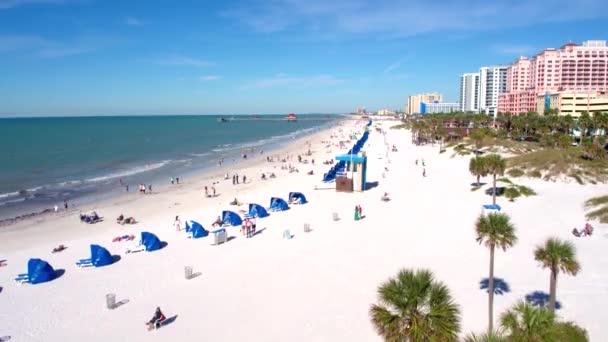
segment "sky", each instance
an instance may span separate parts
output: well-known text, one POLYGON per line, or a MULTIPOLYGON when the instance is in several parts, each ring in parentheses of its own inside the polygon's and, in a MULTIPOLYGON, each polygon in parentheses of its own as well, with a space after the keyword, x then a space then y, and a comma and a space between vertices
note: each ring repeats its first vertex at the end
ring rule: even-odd
POLYGON ((372 110, 384 108, 403 110, 408 95, 424 92, 441 92, 445 101, 457 102, 459 74, 476 71, 482 66, 511 63, 521 55, 531 56, 545 48, 558 47, 570 41, 577 43, 590 39, 607 39, 608 1, 592 0, 483 0, 419 0, 397 1, 347 0, 173 1, 51 0, 0 0, 0 116, 192 114, 283 113, 344 113, 363 107, 372 110))

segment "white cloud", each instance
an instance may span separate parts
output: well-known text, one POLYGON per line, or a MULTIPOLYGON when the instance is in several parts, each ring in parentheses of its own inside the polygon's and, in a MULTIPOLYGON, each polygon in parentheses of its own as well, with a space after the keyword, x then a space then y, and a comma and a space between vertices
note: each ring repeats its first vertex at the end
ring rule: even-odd
POLYGON ((343 80, 335 78, 334 76, 325 74, 306 76, 291 76, 281 73, 279 73, 272 77, 252 81, 243 85, 242 89, 260 89, 278 87, 301 88, 321 87, 337 85, 344 82, 343 80))
POLYGON ((214 64, 204 59, 200 59, 183 56, 174 55, 167 58, 163 59, 158 62, 159 64, 168 65, 182 66, 203 67, 208 67, 214 64))
POLYGON ((203 81, 213 81, 221 79, 221 76, 215 75, 207 75, 205 76, 201 76, 199 79, 203 81))
POLYGON ((379 2, 362 0, 274 0, 260 2, 226 10, 220 13, 224 17, 231 18, 259 32, 274 32, 288 30, 292 28, 302 28, 312 35, 342 35, 385 34, 377 38, 408 36, 426 32, 464 30, 488 30, 502 28, 527 26, 547 22, 559 22, 595 18, 608 17, 608 1, 582 0, 575 2, 568 0, 497 0, 490 2, 483 0, 410 0, 406 1, 388 0, 379 2))
POLYGON ((393 71, 401 67, 401 61, 396 61, 385 68, 383 72, 385 74, 391 73, 393 71))
POLYGON ((125 24, 129 25, 130 26, 142 26, 143 24, 143 22, 139 19, 138 18, 129 16, 125 18, 125 24))

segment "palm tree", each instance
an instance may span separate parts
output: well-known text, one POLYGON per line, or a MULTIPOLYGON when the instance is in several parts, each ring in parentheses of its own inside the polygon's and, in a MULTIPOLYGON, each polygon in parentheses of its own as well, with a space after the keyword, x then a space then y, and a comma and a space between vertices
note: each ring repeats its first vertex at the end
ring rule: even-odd
POLYGON ((561 240, 557 238, 549 238, 543 246, 538 246, 534 252, 535 260, 539 261, 543 268, 549 268, 551 272, 550 277, 550 293, 549 310, 553 312, 555 311, 557 276, 560 271, 567 274, 576 275, 580 270, 580 265, 576 259, 576 254, 574 245, 570 242, 561 240))
POLYGON ((472 175, 476 176, 477 180, 476 184, 479 188, 480 184, 480 177, 485 177, 487 174, 485 163, 485 159, 482 157, 477 156, 472 158, 471 159, 469 165, 469 170, 472 175))
MULTIPOLYGON (((501 329, 503 333, 508 341, 537 342, 552 342, 557 341, 580 342, 588 342, 588 338, 586 330, 571 322, 562 322, 558 321, 554 313, 543 307, 536 307, 524 302, 519 302, 512 308, 501 315, 501 329)), ((474 340, 470 342, 478 342, 474 340)))
POLYGON ((442 282, 435 280, 433 274, 427 270, 407 270, 403 269, 398 274, 381 285, 378 289, 378 304, 373 304, 369 311, 372 322, 378 333, 387 341, 395 342, 426 341, 457 341, 460 330, 460 314, 458 305, 454 303, 447 287, 442 282))
POLYGON ((495 333, 485 333, 478 335, 474 333, 467 335, 463 341, 464 342, 507 342, 507 338, 503 336, 498 332, 493 332, 495 333))
POLYGON ((555 314, 545 308, 536 307, 524 302, 519 302, 512 308, 502 314, 500 318, 501 326, 506 335, 513 341, 530 342, 540 342, 549 340, 552 335, 552 329, 556 322, 555 314))
POLYGON ((488 290, 489 299, 488 302, 488 313, 489 323, 488 334, 491 334, 493 330, 493 308, 494 286, 494 260, 495 248, 498 247, 505 251, 517 242, 517 238, 515 234, 515 228, 511 222, 508 215, 501 213, 493 213, 486 215, 482 215, 478 217, 475 227, 477 236, 476 241, 488 247, 490 251, 490 258, 488 290))
POLYGON ((585 202, 585 209, 594 209, 586 214, 586 219, 591 220, 598 219, 600 223, 608 223, 608 195, 596 197, 590 199, 585 202))
POLYGON ((496 154, 490 154, 484 157, 486 169, 487 174, 492 174, 493 178, 493 204, 496 204, 496 183, 497 175, 503 176, 506 168, 506 160, 501 157, 500 155, 496 154))
POLYGON ((578 120, 579 127, 581 132, 581 142, 583 141, 582 140, 586 134, 586 130, 592 125, 592 121, 591 117, 587 111, 583 111, 580 116, 578 120))

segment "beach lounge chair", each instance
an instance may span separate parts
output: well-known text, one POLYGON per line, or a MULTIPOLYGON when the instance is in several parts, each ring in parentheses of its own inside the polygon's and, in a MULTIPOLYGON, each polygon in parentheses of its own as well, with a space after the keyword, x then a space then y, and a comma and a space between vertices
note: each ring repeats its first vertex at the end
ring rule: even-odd
POLYGON ((21 284, 28 283, 30 283, 29 276, 26 272, 25 274, 18 274, 16 278, 15 277, 15 281, 21 284))
POLYGON ((78 268, 86 268, 93 267, 93 264, 91 259, 82 259, 75 263, 75 266, 78 268))
POLYGON ((145 245, 141 244, 139 244, 137 245, 126 246, 125 249, 125 254, 130 254, 134 253, 141 252, 145 251, 146 249, 145 245))

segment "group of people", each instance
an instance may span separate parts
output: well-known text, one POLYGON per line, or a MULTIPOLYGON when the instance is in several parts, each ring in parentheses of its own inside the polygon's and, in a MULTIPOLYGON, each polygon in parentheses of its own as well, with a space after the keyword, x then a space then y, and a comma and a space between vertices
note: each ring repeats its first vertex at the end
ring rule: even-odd
MULTIPOLYGON (((143 184, 139 184, 139 192, 143 194, 147 193, 146 192, 146 185, 142 183, 143 184)), ((152 193, 152 186, 150 183, 147 187, 149 195, 150 194, 152 193)))
POLYGON ((256 221, 255 217, 250 217, 252 218, 245 218, 243 222, 242 223, 241 229, 241 233, 247 237, 248 238, 250 238, 254 236, 256 232, 256 221))
POLYGON ((126 219, 122 213, 117 219, 117 223, 122 225, 127 224, 133 224, 137 223, 136 220, 132 217, 127 217, 126 219))
POLYGON ((88 223, 90 224, 95 223, 101 220, 101 217, 94 211, 89 215, 81 213, 79 214, 80 220, 83 223, 88 223))
MULTIPOLYGON (((425 169, 426 164, 424 158, 421 159, 422 168, 423 166, 422 175, 424 177, 426 177, 426 167, 425 169)), ((419 162, 417 158, 415 161, 415 164, 417 167, 419 162)))
POLYGON ((170 181, 172 185, 175 184, 179 184, 179 177, 172 177, 174 176, 170 177, 170 181))
POLYGON ((588 223, 586 223, 584 228, 579 231, 576 227, 572 229, 572 234, 577 237, 583 237, 592 235, 593 231, 593 227, 588 223))
MULTIPOLYGON (((236 174, 232 176, 232 184, 235 185, 240 184, 239 182, 239 178, 238 174, 236 174)), ((246 184, 246 175, 243 175, 242 180, 243 185, 245 182, 246 184)))
POLYGON ((356 205, 355 208, 354 220, 357 221, 363 218, 362 212, 362 208, 361 205, 356 205))
POLYGON ((211 186, 211 194, 207 185, 206 187, 205 185, 204 189, 206 198, 207 197, 216 197, 216 190, 214 186, 211 186))

